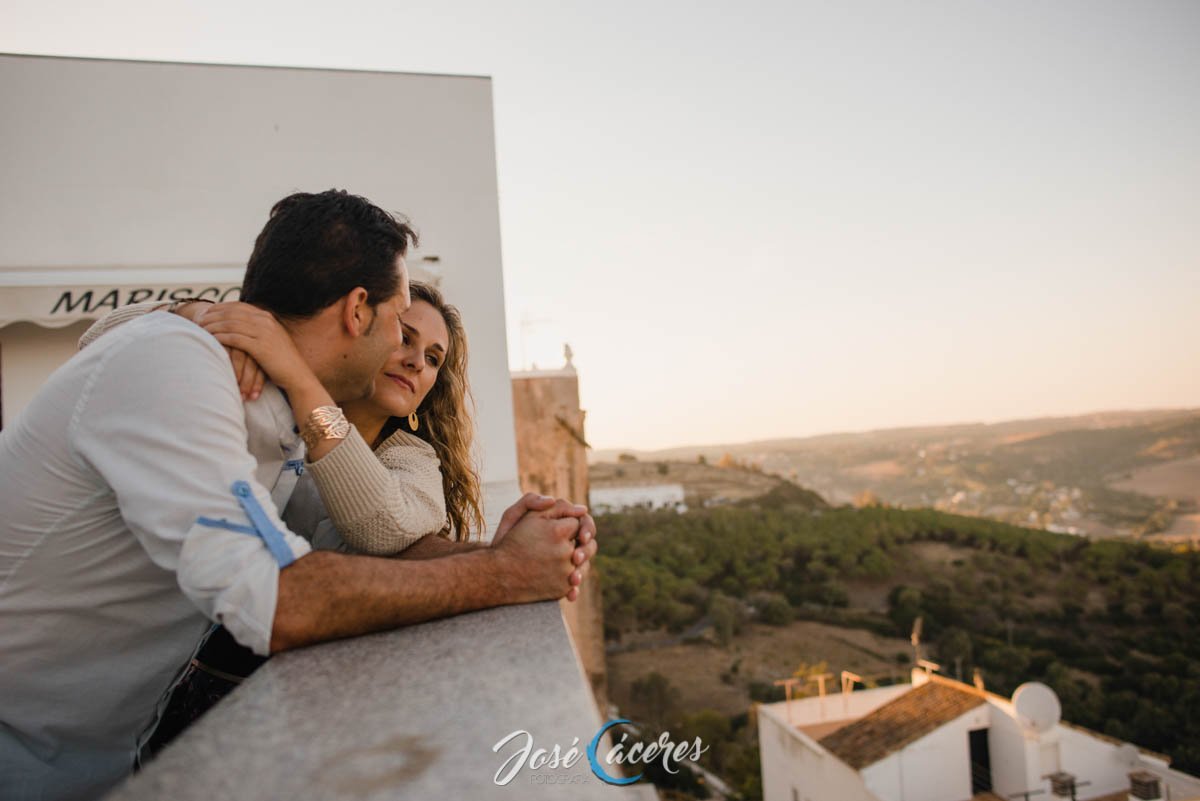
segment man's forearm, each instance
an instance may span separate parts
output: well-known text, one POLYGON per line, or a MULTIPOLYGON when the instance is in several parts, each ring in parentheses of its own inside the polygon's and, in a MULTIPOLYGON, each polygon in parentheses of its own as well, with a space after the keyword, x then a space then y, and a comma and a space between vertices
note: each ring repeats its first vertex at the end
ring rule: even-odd
POLYGON ((311 552, 281 571, 271 642, 271 653, 326 640, 354 636, 495 606, 536 600, 510 587, 504 571, 497 569, 494 551, 483 548, 438 559, 402 560, 341 554, 330 551, 311 552))
POLYGON ((450 540, 437 534, 428 534, 395 556, 398 558, 419 560, 442 557, 457 554, 461 554, 489 548, 490 544, 483 542, 462 542, 450 540))

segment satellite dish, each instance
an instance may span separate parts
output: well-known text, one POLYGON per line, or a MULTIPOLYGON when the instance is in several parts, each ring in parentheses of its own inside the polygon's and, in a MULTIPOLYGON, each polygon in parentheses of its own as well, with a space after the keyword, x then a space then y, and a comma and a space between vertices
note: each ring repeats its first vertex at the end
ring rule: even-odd
POLYGON ((1054 728, 1061 721, 1061 705, 1059 699, 1051 688, 1039 682, 1028 682, 1019 686, 1012 696, 1012 700, 1018 720, 1025 729, 1044 734, 1054 728))

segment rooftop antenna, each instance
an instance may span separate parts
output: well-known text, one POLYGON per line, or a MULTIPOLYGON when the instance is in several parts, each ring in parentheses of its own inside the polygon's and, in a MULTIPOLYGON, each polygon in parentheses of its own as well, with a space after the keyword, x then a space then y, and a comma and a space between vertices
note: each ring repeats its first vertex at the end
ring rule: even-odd
POLYGON ((778 680, 774 682, 774 686, 783 686, 785 689, 786 702, 785 707, 788 723, 792 725, 791 712, 792 690, 795 685, 802 681, 798 678, 789 678, 782 680, 778 680))
POLYGON ((911 644, 914 650, 914 663, 918 664, 922 661, 920 651, 920 638, 922 633, 923 623, 923 616, 917 616, 914 621, 910 637, 911 644))
POLYGON ((819 704, 821 712, 821 716, 824 721, 825 718, 825 701, 826 691, 825 684, 826 680, 834 678, 832 673, 823 673, 809 676, 807 681, 817 681, 819 689, 819 704))
POLYGON ((844 714, 848 715, 849 695, 853 690, 853 686, 856 682, 865 684, 863 677, 849 671, 843 670, 841 674, 841 680, 843 707, 844 714))

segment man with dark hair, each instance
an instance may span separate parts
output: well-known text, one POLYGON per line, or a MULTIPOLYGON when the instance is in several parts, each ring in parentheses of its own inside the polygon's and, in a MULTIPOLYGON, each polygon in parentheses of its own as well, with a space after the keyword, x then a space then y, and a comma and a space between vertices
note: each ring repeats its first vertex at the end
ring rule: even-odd
POLYGON ((528 496, 505 513, 500 545, 436 559, 404 561, 314 551, 279 520, 303 459, 330 453, 348 437, 348 425, 335 403, 365 396, 384 362, 401 341, 398 316, 410 302, 404 257, 413 231, 361 197, 332 191, 290 196, 277 204, 256 243, 246 278, 247 297, 279 316, 321 385, 291 396, 299 426, 287 401, 275 387, 244 407, 225 352, 214 336, 176 314, 146 314, 99 338, 52 375, 26 410, 0 434, 0 785, 6 799, 96 797, 129 773, 138 743, 154 721, 157 702, 211 620, 221 623, 237 641, 260 655, 491 606, 564 597, 582 579, 595 548, 593 523, 581 508, 528 496))
POLYGON ((263 307, 282 319, 306 319, 337 301, 358 285, 367 290, 369 304, 375 305, 398 293, 401 281, 394 264, 396 255, 404 256, 409 245, 418 246, 417 233, 407 224, 360 197, 341 190, 330 190, 318 194, 296 193, 276 202, 248 260, 240 300, 263 307))

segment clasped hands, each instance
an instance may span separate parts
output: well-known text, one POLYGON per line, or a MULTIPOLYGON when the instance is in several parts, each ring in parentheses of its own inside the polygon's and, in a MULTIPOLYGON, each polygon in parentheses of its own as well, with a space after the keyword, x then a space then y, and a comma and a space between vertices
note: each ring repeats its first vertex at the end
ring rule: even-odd
POLYGON ((538 598, 565 598, 572 602, 578 598, 579 588, 590 570, 591 561, 597 551, 595 522, 585 506, 528 492, 504 512, 492 540, 492 546, 496 553, 512 559, 508 564, 515 580, 527 582, 530 589, 541 589, 538 598), (569 589, 563 596, 560 582, 565 575, 569 589))

